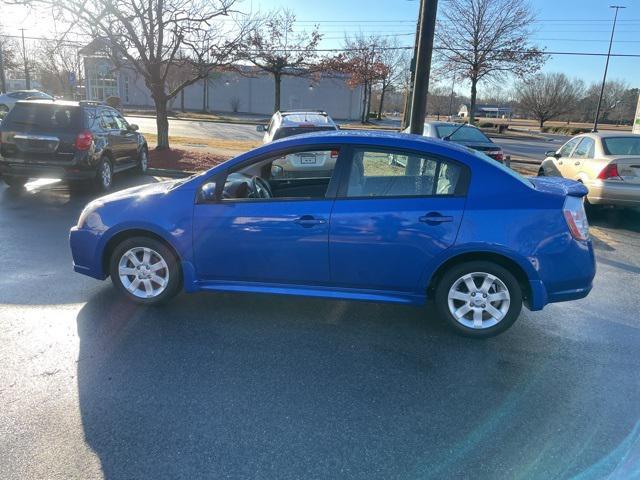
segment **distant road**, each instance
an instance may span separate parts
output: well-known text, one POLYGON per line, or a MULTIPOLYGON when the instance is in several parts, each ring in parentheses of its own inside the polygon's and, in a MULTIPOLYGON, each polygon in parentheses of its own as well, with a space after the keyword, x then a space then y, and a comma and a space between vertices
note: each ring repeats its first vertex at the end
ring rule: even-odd
POLYGON ((549 150, 557 150, 569 137, 553 135, 555 136, 549 136, 547 141, 542 140, 503 138, 492 138, 493 141, 502 147, 506 154, 516 157, 521 157, 530 160, 539 160, 541 163, 545 156, 545 152, 549 150))
MULTIPOLYGON (((257 140, 261 138, 262 134, 256 131, 256 127, 252 125, 206 122, 194 120, 169 120, 169 132, 170 136, 188 137, 197 138, 211 138, 243 140, 257 140)), ((127 121, 139 125, 141 133, 156 133, 156 122, 155 118, 132 116, 126 116, 127 121)))

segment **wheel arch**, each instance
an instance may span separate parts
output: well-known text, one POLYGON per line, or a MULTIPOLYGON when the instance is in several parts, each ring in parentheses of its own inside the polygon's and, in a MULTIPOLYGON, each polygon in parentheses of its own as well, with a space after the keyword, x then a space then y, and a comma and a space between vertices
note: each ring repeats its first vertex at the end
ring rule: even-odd
POLYGON ((179 266, 182 264, 182 259, 177 249, 164 237, 150 230, 139 228, 132 228, 123 230, 122 230, 114 234, 106 243, 102 252, 101 264, 103 271, 108 274, 109 270, 109 264, 111 256, 118 245, 128 238, 137 237, 144 237, 151 238, 162 243, 174 254, 179 266))
POLYGON ((524 302, 528 307, 531 302, 533 293, 530 282, 530 277, 522 266, 516 261, 503 254, 489 251, 480 251, 478 252, 466 252, 455 255, 447 259, 439 265, 430 277, 427 288, 427 297, 432 299, 438 283, 446 271, 456 265, 473 261, 488 261, 501 266, 513 274, 521 288, 524 302))

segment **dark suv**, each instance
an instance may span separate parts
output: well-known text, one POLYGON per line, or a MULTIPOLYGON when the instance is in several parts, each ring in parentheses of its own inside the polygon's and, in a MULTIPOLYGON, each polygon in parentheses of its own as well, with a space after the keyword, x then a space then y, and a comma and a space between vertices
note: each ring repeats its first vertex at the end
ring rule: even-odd
POLYGON ((113 173, 136 167, 142 173, 146 172, 148 161, 148 148, 144 138, 138 131, 138 127, 127 122, 116 109, 93 102, 82 102, 30 100, 18 101, 0 125, 0 172, 5 183, 13 187, 21 187, 32 177, 44 177, 59 178, 71 182, 92 182, 99 190, 106 191, 111 188, 113 173))

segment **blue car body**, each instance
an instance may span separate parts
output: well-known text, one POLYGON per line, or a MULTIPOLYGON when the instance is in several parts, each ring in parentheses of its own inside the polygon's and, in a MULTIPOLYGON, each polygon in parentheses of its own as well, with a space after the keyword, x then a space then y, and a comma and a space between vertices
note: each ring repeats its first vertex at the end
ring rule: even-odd
POLYGON ((69 235, 75 271, 100 279, 107 278, 109 255, 116 243, 131 235, 146 234, 163 240, 175 251, 181 265, 184 291, 236 291, 274 293, 418 304, 424 303, 435 281, 446 267, 462 259, 490 259, 509 267, 522 285, 527 308, 537 311, 548 303, 582 298, 589 293, 596 268, 591 241, 573 238, 562 212, 566 195, 583 196, 587 190, 576 182, 553 178, 524 179, 479 153, 442 141, 404 134, 354 133, 344 131, 296 136, 277 141, 241 155, 187 181, 155 183, 118 192, 92 202, 69 235), (330 188, 323 199, 281 200, 201 203, 197 199, 202 185, 211 181, 223 181, 228 171, 252 159, 306 146, 340 148, 339 164, 349 162, 349 151, 355 146, 405 150, 446 158, 467 167, 470 174, 465 195, 368 198, 343 198, 339 188, 330 188), (427 214, 436 214, 449 221, 425 220, 427 214))

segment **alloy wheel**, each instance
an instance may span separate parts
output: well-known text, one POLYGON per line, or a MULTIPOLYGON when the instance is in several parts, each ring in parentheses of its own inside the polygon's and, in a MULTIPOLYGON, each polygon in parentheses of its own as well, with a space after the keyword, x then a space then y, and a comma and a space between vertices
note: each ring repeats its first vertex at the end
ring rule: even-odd
POLYGON ((166 288, 169 282, 169 268, 165 259, 156 251, 147 247, 135 247, 126 251, 121 257, 118 263, 118 273, 121 283, 128 292, 138 298, 153 298, 159 296, 166 288))
POLYGON ((100 173, 100 178, 102 185, 103 189, 107 189, 111 186, 112 178, 112 173, 111 166, 108 161, 103 161, 101 166, 100 173))
POLYGON ((477 330, 490 328, 501 322, 508 313, 511 300, 510 293, 504 282, 494 275, 484 272, 472 272, 464 275, 455 281, 448 292, 448 308, 455 320, 466 327, 477 330))

